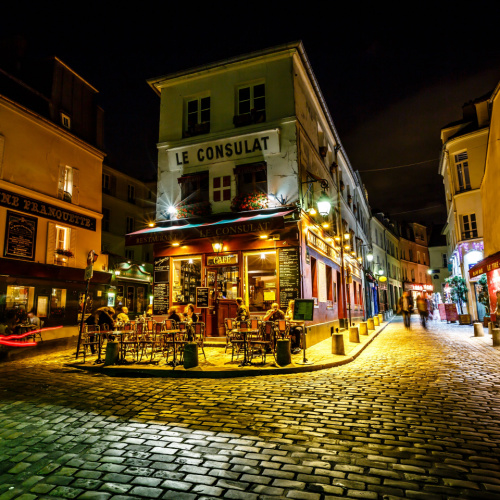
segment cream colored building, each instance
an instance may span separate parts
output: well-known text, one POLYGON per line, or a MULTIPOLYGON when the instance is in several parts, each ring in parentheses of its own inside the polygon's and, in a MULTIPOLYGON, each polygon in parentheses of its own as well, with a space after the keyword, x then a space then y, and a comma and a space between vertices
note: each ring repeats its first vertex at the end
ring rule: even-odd
POLYGON ((441 139, 443 144, 439 172, 443 179, 447 211, 447 222, 443 232, 446 236, 447 242, 450 252, 451 275, 465 277, 469 291, 467 309, 464 313, 470 314, 473 319, 477 318, 476 292, 472 282, 480 278, 470 278, 468 270, 483 259, 484 242, 483 213, 480 187, 484 176, 489 127, 488 95, 463 105, 463 119, 441 129, 441 139))
MULTIPOLYGON (((70 325, 76 325, 82 294, 85 290, 84 272, 89 251, 93 250, 99 255, 101 244, 101 195, 100 186, 104 154, 101 149, 102 114, 95 102, 96 90, 60 60, 54 57, 46 65, 48 78, 40 88, 52 90, 46 97, 33 86, 34 82, 22 82, 16 74, 2 73, 5 95, 0 95, 0 243, 4 255, 0 260, 0 290, 4 315, 15 309, 29 310, 34 309, 47 326, 68 325, 58 335, 71 334, 70 325)), ((106 256, 100 256, 94 266, 95 272, 91 294, 94 306, 106 300, 104 284, 109 280, 106 256)))

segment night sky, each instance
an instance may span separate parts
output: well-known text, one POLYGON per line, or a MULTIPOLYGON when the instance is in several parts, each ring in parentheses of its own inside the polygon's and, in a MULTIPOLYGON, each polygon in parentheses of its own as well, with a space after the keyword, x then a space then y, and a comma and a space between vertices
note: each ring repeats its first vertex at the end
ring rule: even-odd
POLYGON ((353 168, 361 172, 372 208, 381 210, 395 219, 441 224, 445 219, 443 186, 438 171, 441 127, 460 118, 462 104, 492 90, 500 79, 500 47, 497 36, 496 16, 487 3, 474 2, 474 11, 449 6, 426 8, 421 4, 403 4, 408 13, 403 14, 379 7, 366 10, 361 3, 313 2, 293 7, 291 3, 211 3, 201 8, 184 1, 185 8, 170 2, 153 6, 145 2, 115 9, 92 3, 78 4, 66 2, 62 10, 49 12, 38 3, 10 7, 11 12, 0 19, 0 35, 22 35, 27 39, 29 52, 34 55, 56 55, 100 91, 100 103, 105 112, 105 139, 108 164, 133 175, 154 178, 156 171, 156 145, 158 134, 159 99, 145 82, 149 78, 296 40, 302 40, 340 136, 353 168))

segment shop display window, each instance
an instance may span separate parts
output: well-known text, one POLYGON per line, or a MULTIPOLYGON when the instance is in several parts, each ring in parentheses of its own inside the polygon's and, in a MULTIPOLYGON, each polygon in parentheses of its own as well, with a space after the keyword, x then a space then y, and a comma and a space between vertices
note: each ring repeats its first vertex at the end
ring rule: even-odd
POLYGON ((173 259, 173 277, 172 292, 174 302, 181 304, 195 303, 196 297, 196 287, 201 287, 201 257, 196 258, 182 259, 173 259))
POLYGON ((238 280, 239 274, 238 267, 221 267, 217 269, 217 293, 219 299, 230 299, 235 300, 238 296, 238 280))
POLYGON ((51 316, 61 317, 64 316, 64 313, 66 305, 66 289, 59 289, 53 288, 51 293, 50 312, 51 316))
POLYGON ((255 253, 244 254, 245 276, 245 299, 249 306, 250 312, 263 312, 268 310, 273 302, 279 301, 277 282, 277 262, 276 253, 274 250, 255 253))
POLYGON ((6 303, 6 309, 22 309, 28 312, 33 308, 34 298, 34 287, 16 286, 7 286, 6 303))

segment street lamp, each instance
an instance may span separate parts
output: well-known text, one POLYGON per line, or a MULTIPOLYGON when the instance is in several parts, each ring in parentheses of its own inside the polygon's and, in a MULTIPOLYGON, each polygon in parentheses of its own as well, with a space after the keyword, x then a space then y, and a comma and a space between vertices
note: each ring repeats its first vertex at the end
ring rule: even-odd
MULTIPOLYGON (((317 208, 319 213, 324 217, 328 216, 331 210, 331 201, 330 197, 326 194, 325 190, 329 188, 328 180, 320 178, 310 179, 306 181, 302 182, 302 184, 310 184, 304 196, 311 190, 311 185, 316 182, 320 182, 322 190, 321 194, 317 201, 317 208)), ((314 208, 310 207, 309 212, 312 216, 316 212, 314 208)))

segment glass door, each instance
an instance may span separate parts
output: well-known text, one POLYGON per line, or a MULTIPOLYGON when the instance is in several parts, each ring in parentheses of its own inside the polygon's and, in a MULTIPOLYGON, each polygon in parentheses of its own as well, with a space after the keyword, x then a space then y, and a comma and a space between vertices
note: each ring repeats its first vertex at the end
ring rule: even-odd
POLYGON ((244 254, 244 272, 245 276, 244 289, 245 302, 249 307, 249 311, 255 313, 265 313, 271 306, 274 301, 279 303, 276 250, 244 254))

